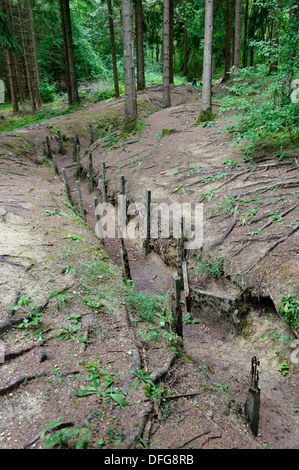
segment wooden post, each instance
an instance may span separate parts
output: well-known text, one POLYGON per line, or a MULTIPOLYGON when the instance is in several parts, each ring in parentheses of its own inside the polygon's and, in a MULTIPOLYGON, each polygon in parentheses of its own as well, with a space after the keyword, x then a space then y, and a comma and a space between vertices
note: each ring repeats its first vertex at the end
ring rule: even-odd
POLYGON ((88 127, 89 131, 90 140, 90 144, 91 146, 94 142, 94 138, 93 131, 91 124, 90 123, 88 127))
POLYGON ((80 146, 77 145, 77 152, 76 161, 77 167, 76 174, 77 178, 80 178, 81 174, 80 157, 80 146))
POLYGON ((260 406, 260 389, 258 386, 259 377, 257 367, 261 364, 257 360, 255 356, 251 359, 251 381, 247 400, 245 404, 245 414, 248 420, 252 432, 256 437, 258 433, 259 420, 260 406))
POLYGON ((185 259, 182 263, 182 268, 183 280, 185 296, 186 305, 187 313, 191 313, 191 298, 189 286, 188 273, 187 266, 187 262, 185 259))
POLYGON ((76 162, 77 156, 77 145, 76 138, 74 138, 73 141, 73 162, 76 162))
POLYGON ((125 177, 123 176, 121 176, 120 181, 120 193, 121 195, 125 195, 125 177))
POLYGON ((46 145, 44 141, 42 142, 43 150, 43 157, 46 158, 47 158, 47 154, 46 145))
POLYGON ((58 129, 57 134, 59 148, 59 152, 60 154, 64 154, 65 153, 64 150, 63 142, 61 134, 61 131, 59 130, 58 129))
POLYGON ((69 186, 67 177, 65 168, 62 168, 62 172, 64 183, 65 189, 68 199, 69 203, 73 206, 73 202, 72 200, 70 188, 69 186))
POLYGON ((144 238, 142 250, 142 254, 144 258, 148 255, 149 251, 150 237, 151 217, 151 192, 150 190, 146 190, 146 210, 144 226, 144 238))
POLYGON ((182 267, 183 262, 185 259, 185 247, 184 226, 184 217, 180 217, 180 237, 178 245, 178 267, 177 272, 178 270, 178 275, 181 279, 181 289, 184 289, 184 283, 182 267))
POLYGON ((96 232, 101 244, 104 245, 105 245, 104 240, 103 229, 101 220, 100 215, 99 215, 97 210, 98 204, 98 199, 95 197, 93 198, 95 215, 96 223, 96 232))
POLYGON ((53 153, 52 157, 53 161, 54 169, 57 175, 59 175, 59 171, 55 155, 53 153))
POLYGON ((102 202, 105 203, 107 202, 107 198, 106 183, 106 178, 105 171, 106 171, 105 167, 105 163, 103 160, 101 163, 101 186, 102 202))
POLYGON ((47 153, 47 158, 50 159, 52 158, 52 153, 50 144, 50 140, 48 136, 46 137, 47 153))
POLYGON ((90 193, 92 193, 94 189, 93 171, 93 160, 92 153, 90 153, 89 156, 89 189, 90 193))
POLYGON ((181 278, 177 276, 172 276, 172 286, 173 290, 172 295, 172 305, 173 321, 174 329, 177 335, 182 337, 183 336, 182 313, 181 302, 180 304, 181 298, 181 278))
POLYGON ((78 195, 78 199, 79 203, 80 213, 83 220, 86 221, 85 210, 82 197, 81 189, 80 185, 80 181, 78 179, 76 182, 76 186, 78 195))

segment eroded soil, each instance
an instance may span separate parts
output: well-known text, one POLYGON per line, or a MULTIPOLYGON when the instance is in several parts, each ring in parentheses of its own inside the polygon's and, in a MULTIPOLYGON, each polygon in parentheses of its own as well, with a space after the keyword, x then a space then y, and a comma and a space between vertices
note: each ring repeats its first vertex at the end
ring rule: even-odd
MULTIPOLYGON (((11 318, 19 318, 58 292, 43 308, 37 326, 24 328, 11 324, 5 332, 2 327, 0 341, 7 358, 1 368, 0 448, 45 448, 45 439, 42 434, 46 425, 58 421, 74 431, 90 423, 92 434, 88 439, 89 448, 168 448, 172 449, 227 448, 298 448, 298 365, 291 362, 291 340, 296 334, 286 329, 277 313, 281 296, 298 292, 298 231, 289 232, 298 225, 298 168, 294 161, 279 161, 275 155, 258 155, 253 162, 243 162, 240 148, 235 147, 230 136, 222 132, 223 116, 209 127, 192 126, 199 113, 201 95, 190 87, 173 87, 172 92, 172 108, 161 110, 161 89, 157 85, 138 95, 142 128, 135 134, 118 141, 123 105, 122 99, 81 109, 75 113, 1 136, 0 277, 0 327, 11 318), (107 240, 105 250, 94 233, 93 195, 100 199, 99 187, 90 195, 87 180, 82 178, 81 183, 87 219, 86 225, 67 203, 62 178, 42 163, 42 144, 48 134, 59 168, 66 167, 73 198, 77 202, 71 139, 77 131, 80 135, 82 166, 87 173, 89 152, 93 154, 95 184, 99 181, 101 160, 106 162, 109 201, 117 201, 120 175, 125 175, 128 201, 144 202, 145 190, 150 188, 155 202, 204 202, 204 248, 189 253, 188 262, 191 286, 219 293, 236 295, 247 289, 257 297, 268 299, 268 304, 252 305, 241 335, 232 335, 230 329, 202 322, 185 324, 183 341, 177 339, 175 355, 167 327, 161 329, 158 316, 147 321, 131 310, 123 280, 117 240, 107 240), (255 354, 260 360, 261 408, 259 434, 255 439, 244 420, 244 410, 250 379, 250 361, 255 354), (224 257, 224 275, 216 280, 207 274, 196 273, 198 256, 212 261, 218 256, 224 257), (139 384, 134 373, 142 369, 144 375, 161 376, 149 394, 144 382, 139 384), (76 395, 92 384, 87 373, 100 376, 100 392, 80 397, 76 395), (9 315, 7 311, 21 295, 31 295, 30 304, 9 315), (120 391, 126 404, 119 405, 113 396, 105 393, 105 387, 120 391), (58 153, 57 128, 63 133, 66 154, 58 153), (89 146, 88 123, 94 126, 96 142, 89 146), (290 367, 285 377, 277 369, 285 360, 290 367), (68 340, 59 333, 71 331, 72 335, 68 340)), ((159 293, 171 289, 171 275, 176 272, 177 240, 153 240, 151 254, 144 260, 141 255, 140 240, 126 240, 135 292, 159 293)))

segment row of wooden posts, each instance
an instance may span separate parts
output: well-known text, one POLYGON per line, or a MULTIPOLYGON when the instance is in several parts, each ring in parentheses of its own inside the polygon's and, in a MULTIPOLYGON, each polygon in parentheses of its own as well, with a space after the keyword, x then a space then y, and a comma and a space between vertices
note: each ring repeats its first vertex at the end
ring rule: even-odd
MULTIPOLYGON (((178 266, 177 275, 172 277, 172 311, 174 319, 174 327, 176 332, 179 336, 183 336, 182 319, 182 309, 181 292, 184 291, 184 293, 187 310, 190 313, 190 299, 184 235, 184 219, 182 216, 180 228, 180 237, 178 245, 178 266)), ((82 176, 82 170, 80 160, 80 140, 77 133, 73 139, 73 164, 76 163, 76 186, 80 216, 86 223, 86 212, 84 206, 81 189, 80 180, 82 176)), ((146 190, 146 207, 144 231, 144 238, 142 248, 142 255, 145 259, 150 251, 150 246, 151 234, 150 230, 151 224, 151 190, 146 190)), ((123 275, 126 280, 131 280, 131 273, 128 255, 122 231, 118 226, 118 240, 120 253, 122 264, 123 275)), ((55 172, 60 175, 59 170, 55 156, 51 149, 50 138, 47 136, 43 146, 44 155, 48 160, 52 160, 55 172)), ((105 244, 101 219, 98 213, 98 199, 94 196, 93 201, 97 229, 100 242, 104 247, 105 244)), ((101 161, 101 182, 100 189, 102 202, 106 203, 108 199, 107 194, 106 171, 105 162, 101 161)), ((61 172, 63 179, 66 194, 70 205, 74 207, 74 204, 66 170, 66 168, 62 168, 61 172)), ((90 193, 94 192, 93 161, 93 157, 91 152, 89 155, 88 180, 90 193)), ((57 134, 59 153, 63 154, 65 153, 62 136, 59 130, 57 134)), ((126 195, 125 184, 125 176, 120 176, 120 195, 126 195)), ((93 126, 89 125, 90 145, 94 142, 93 126)), ((127 208, 119 207, 119 211, 125 211, 127 208)), ((120 199, 122 205, 124 200, 120 199)))
MULTIPOLYGON (((178 336, 183 337, 182 298, 182 291, 184 291, 184 298, 187 312, 190 313, 191 309, 191 298, 189 286, 184 233, 184 217, 180 218, 180 234, 178 242, 177 263, 177 275, 172 275, 172 303, 173 325, 174 329, 178 336)), ((258 432, 260 404, 260 390, 258 386, 258 376, 257 367, 259 363, 254 356, 252 359, 251 382, 248 396, 245 407, 245 413, 248 419, 252 432, 256 436, 258 432)), ((73 163, 76 163, 76 187, 80 214, 83 220, 86 221, 86 217, 80 185, 80 179, 82 175, 80 160, 80 145, 79 136, 77 133, 74 138, 73 157, 73 163)), ((144 259, 150 252, 151 202, 151 191, 146 189, 146 208, 144 230, 144 238, 142 248, 142 255, 144 259)), ((131 275, 128 255, 123 236, 121 225, 118 228, 118 239, 119 247, 122 263, 123 275, 126 280, 131 280, 131 275)), ((98 211, 98 201, 97 197, 93 197, 93 202, 97 229, 100 242, 104 247, 105 244, 101 219, 98 211)), ((55 155, 52 153, 49 136, 43 144, 44 157, 52 160, 55 172, 60 175, 55 155)), ((101 161, 101 198, 103 203, 107 202, 107 191, 105 162, 101 161)), ((94 192, 93 163, 93 158, 91 152, 89 158, 88 180, 90 193, 94 192)), ((66 194, 69 202, 73 207, 74 205, 65 167, 61 171, 64 183, 66 194)), ((125 176, 120 176, 120 195, 125 196, 126 192, 125 187, 125 176)), ((59 130, 57 134, 60 154, 64 154, 63 141, 59 130)), ((90 143, 92 144, 94 140, 92 128, 89 124, 90 143)), ((127 207, 119 207, 119 211, 125 213, 127 207)), ((125 204, 125 198, 120 198, 120 204, 125 204)))

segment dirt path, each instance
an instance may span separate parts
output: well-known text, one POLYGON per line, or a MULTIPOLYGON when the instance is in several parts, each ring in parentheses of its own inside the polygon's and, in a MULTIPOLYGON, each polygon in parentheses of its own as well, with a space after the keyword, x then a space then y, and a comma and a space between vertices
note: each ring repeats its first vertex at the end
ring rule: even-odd
MULTIPOLYGON (((94 107, 41 125, 2 137, 5 151, 1 156, 1 254, 5 261, 1 265, 1 324, 5 319, 5 311, 19 292, 30 293, 42 302, 51 292, 64 288, 75 280, 69 271, 83 264, 91 266, 90 256, 98 252, 98 242, 92 232, 66 209, 62 180, 45 167, 33 166, 28 156, 40 153, 41 143, 50 130, 59 168, 68 167, 71 162, 71 142, 64 142, 68 149, 66 156, 59 154, 54 137, 58 127, 70 138, 79 129, 83 154, 82 165, 87 169, 88 153, 93 151, 97 181, 102 160, 106 161, 110 200, 115 200, 119 190, 119 176, 125 174, 128 199, 143 202, 145 189, 151 189, 157 202, 194 201, 200 191, 213 196, 204 200, 204 254, 212 259, 209 246, 222 236, 231 220, 232 215, 223 211, 226 202, 257 177, 258 184, 247 189, 256 188, 290 177, 282 192, 276 189, 274 194, 256 193, 261 204, 252 205, 252 200, 242 203, 243 214, 252 212, 252 208, 283 211, 295 205, 294 186, 288 183, 296 178, 298 170, 289 163, 274 166, 275 159, 244 164, 240 158, 240 151, 233 146, 229 137, 221 132, 221 121, 211 128, 191 128, 198 113, 199 98, 192 92, 173 89, 174 107, 145 116, 145 110, 159 105, 159 88, 149 90, 142 120, 146 125, 141 133, 117 143, 117 126, 109 127, 115 116, 106 116, 114 105, 94 107), (102 122, 104 110, 107 128, 106 136, 88 149, 87 124, 96 119, 102 122), (222 161, 238 161, 238 167, 226 167, 222 161), (82 244, 68 238, 72 233, 84 240, 82 244), (6 144, 15 145, 17 137, 19 152, 6 144), (219 194, 216 188, 225 183, 219 194), (172 131, 162 135, 163 128, 172 131), (218 212, 208 212, 215 207, 218 212)), ((273 310, 251 309, 246 330, 241 337, 231 337, 230 332, 201 323, 184 325, 184 349, 192 364, 180 359, 166 381, 168 393, 185 394, 199 391, 195 398, 169 401, 166 411, 156 407, 157 416, 149 421, 154 431, 151 436, 151 447, 181 448, 189 447, 224 448, 260 448, 266 443, 271 448, 296 448, 298 444, 297 410, 298 406, 298 367, 290 362, 291 346, 281 341, 288 333, 273 310), (250 360, 256 354, 261 362, 262 407, 259 439, 253 439, 238 413, 239 406, 243 407, 248 389, 250 360), (285 359, 291 368, 285 378, 277 369, 285 359), (207 368, 208 364, 213 367, 213 375, 207 368)), ((97 356, 113 374, 119 375, 118 384, 127 382, 137 332, 128 334, 119 306, 123 301, 122 287, 115 288, 121 280, 111 267, 104 270, 105 290, 115 292, 112 312, 106 317, 89 310, 76 293, 84 289, 76 276, 71 303, 59 311, 56 303, 46 310, 43 326, 57 332, 69 313, 83 314, 82 330, 90 323, 92 342, 81 357, 81 343, 49 342, 46 370, 54 375, 51 384, 44 377, 5 397, 0 433, 2 447, 21 447, 46 425, 62 415, 65 420, 70 416, 78 425, 94 408, 96 397, 92 396, 86 405, 75 404, 74 390, 84 387, 84 368, 80 357, 88 364, 97 356), (72 376, 78 369, 81 373, 80 385, 74 378, 61 378, 62 371, 72 376), (59 407, 55 402, 60 394, 59 407)), ((286 253, 295 253, 297 232, 285 243, 274 252, 284 257, 283 274, 275 257, 266 259, 252 277, 235 273, 246 272, 269 245, 255 234, 247 248, 243 241, 249 228, 247 223, 240 223, 222 245, 212 251, 213 256, 225 256, 225 277, 219 282, 206 275, 191 276, 192 288, 199 287, 225 293, 240 293, 240 288, 236 280, 242 279, 244 289, 249 286, 258 296, 271 297, 276 305, 287 289, 294 293, 298 288, 298 258, 291 256, 288 263, 286 253), (242 257, 233 256, 237 238, 241 240, 235 253, 242 247, 242 257)), ((153 293, 168 290, 176 264, 176 241, 154 242, 155 251, 144 261, 140 255, 140 243, 128 243, 132 276, 137 290, 153 293)), ((1 366, 1 385, 25 372, 29 375, 45 370, 42 363, 37 366, 33 351, 1 366)), ((155 350, 155 341, 139 347, 146 370, 153 370, 167 360, 168 349, 155 350)), ((105 436, 105 447, 113 447, 113 442, 108 439, 108 422, 116 421, 115 414, 106 407, 97 437, 105 436)), ((121 423, 112 429, 124 438, 124 429, 134 425, 141 407, 132 413, 121 412, 121 423)), ((28 338, 15 329, 13 335, 4 335, 6 349, 16 349, 29 343, 28 338)), ((92 197, 85 182, 82 187, 88 225, 94 227, 92 197)), ((109 256, 116 265, 120 266, 117 240, 110 240, 106 245, 109 256)), ((138 403, 140 388, 130 394, 130 404, 138 403)), ((197 252, 189 257, 189 270, 196 266, 197 252)), ((285 215, 284 224, 295 221, 294 211, 285 215)), ((75 188, 74 168, 68 168, 71 186, 75 188)), ((246 222, 261 212, 244 215, 246 222)), ((107 309, 107 303, 102 291, 99 296, 107 309)), ((137 330, 147 329, 141 323, 137 330)), ((272 223, 270 230, 278 230, 272 223)), ((91 444, 96 446, 96 437, 91 444)))

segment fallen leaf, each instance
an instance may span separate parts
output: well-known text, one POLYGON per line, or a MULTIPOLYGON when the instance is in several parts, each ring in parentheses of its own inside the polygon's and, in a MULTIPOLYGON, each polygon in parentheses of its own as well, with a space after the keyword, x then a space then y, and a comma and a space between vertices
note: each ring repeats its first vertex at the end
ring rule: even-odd
POLYGON ((212 366, 208 365, 208 368, 211 373, 214 374, 214 370, 212 366))
POLYGON ((162 175, 166 174, 166 171, 164 171, 159 174, 162 175))

